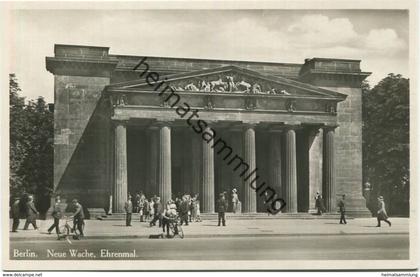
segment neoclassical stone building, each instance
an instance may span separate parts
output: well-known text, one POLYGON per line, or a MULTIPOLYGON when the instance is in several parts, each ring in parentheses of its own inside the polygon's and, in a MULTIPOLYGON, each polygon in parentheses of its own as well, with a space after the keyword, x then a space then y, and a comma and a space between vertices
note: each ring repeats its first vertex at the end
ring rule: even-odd
POLYGON ((54 187, 57 193, 68 199, 76 196, 88 208, 108 209, 111 204, 114 212, 121 212, 128 193, 134 194, 140 190, 149 197, 159 194, 165 201, 175 194, 187 192, 200 195, 202 213, 213 213, 218 193, 237 188, 244 213, 265 212, 263 199, 251 186, 251 178, 246 180, 238 174, 247 164, 250 170, 258 168, 259 183, 264 182, 274 189, 287 203, 282 213, 307 213, 315 210, 315 192, 322 192, 328 212, 336 212, 336 200, 342 194, 346 195, 348 212, 355 216, 369 215, 362 193, 362 118, 361 83, 370 73, 360 71, 360 60, 312 58, 300 64, 131 56, 110 54, 107 47, 55 45, 55 56, 46 58, 46 69, 54 75, 55 91, 54 187), (207 129, 224 142, 216 145, 203 140, 203 134, 207 129), (187 116, 180 114, 180 106, 190 111, 187 116))

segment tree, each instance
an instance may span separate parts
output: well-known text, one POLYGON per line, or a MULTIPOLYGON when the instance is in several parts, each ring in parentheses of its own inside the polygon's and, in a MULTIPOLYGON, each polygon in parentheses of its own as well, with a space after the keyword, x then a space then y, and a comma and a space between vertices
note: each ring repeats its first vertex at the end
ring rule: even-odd
POLYGON ((15 74, 9 74, 9 102, 10 106, 9 110, 10 116, 10 166, 10 172, 9 176, 10 186, 10 195, 17 195, 23 193, 25 190, 23 183, 23 176, 20 174, 23 162, 27 154, 26 151, 27 148, 24 144, 26 133, 25 129, 26 125, 25 114, 25 99, 18 95, 21 90, 17 82, 15 74))
POLYGON ((42 211, 47 211, 49 204, 49 197, 53 187, 53 114, 49 109, 43 97, 39 97, 36 101, 30 100, 25 105, 25 98, 19 96, 20 90, 15 74, 10 74, 9 78, 10 98, 10 192, 11 196, 21 195, 25 193, 34 194, 37 201, 38 208, 42 211))
POLYGON ((363 88, 363 163, 365 180, 368 180, 373 186, 373 195, 383 195, 388 203, 390 214, 408 214, 409 182, 409 80, 398 74, 390 74, 382 80, 372 89, 364 83, 363 88))

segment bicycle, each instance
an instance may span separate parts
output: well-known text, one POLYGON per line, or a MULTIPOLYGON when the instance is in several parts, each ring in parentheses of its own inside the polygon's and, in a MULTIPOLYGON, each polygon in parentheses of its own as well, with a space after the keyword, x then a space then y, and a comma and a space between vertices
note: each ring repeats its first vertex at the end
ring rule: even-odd
POLYGON ((175 217, 177 218, 170 218, 168 224, 168 226, 170 230, 172 233, 172 237, 179 236, 182 240, 184 237, 184 233, 182 228, 180 224, 179 225, 180 221, 179 217, 175 217))
POLYGON ((71 222, 72 222, 73 217, 64 217, 65 223, 66 224, 59 226, 59 233, 57 234, 58 238, 56 239, 61 240, 61 238, 63 238, 67 239, 67 240, 70 244, 71 242, 69 239, 69 237, 71 237, 76 240, 79 240, 80 238, 80 234, 78 230, 73 226, 73 227, 68 223, 71 222))

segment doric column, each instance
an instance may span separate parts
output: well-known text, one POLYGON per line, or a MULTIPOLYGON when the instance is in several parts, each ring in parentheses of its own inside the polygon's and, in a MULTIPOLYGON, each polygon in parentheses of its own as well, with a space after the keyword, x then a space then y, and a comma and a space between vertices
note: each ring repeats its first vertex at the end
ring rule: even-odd
POLYGON ((297 180, 296 157, 296 134, 294 126, 287 126, 285 132, 285 173, 284 196, 284 200, 286 201, 286 205, 284 211, 288 213, 297 213, 297 180))
MULTIPOLYGON (((214 175, 214 148, 211 148, 212 142, 208 143, 204 140, 202 140, 203 152, 203 169, 202 174, 203 172, 202 191, 202 211, 205 213, 214 213, 215 198, 214 175)), ((204 132, 212 133, 212 131, 208 126, 204 132)))
MULTIPOLYGON (((254 125, 246 125, 244 133, 244 160, 249 166, 249 170, 245 173, 244 177, 247 177, 252 171, 256 169, 256 158, 255 135, 254 125)), ((257 209, 257 195, 255 189, 257 185, 257 180, 252 185, 251 183, 256 176, 256 172, 249 177, 250 178, 245 178, 244 183, 244 196, 243 211, 246 213, 256 213, 257 209)))
POLYGON ((158 185, 158 192, 161 199, 161 203, 165 204, 171 197, 171 136, 171 130, 167 123, 160 123, 159 126, 159 162, 158 185))
POLYGON ((323 166, 324 170, 323 195, 327 211, 328 212, 336 212, 336 200, 335 169, 335 165, 334 161, 335 151, 334 132, 335 126, 333 127, 328 126, 323 128, 324 136, 324 153, 323 166))
POLYGON ((270 165, 270 186, 275 190, 278 197, 283 197, 282 194, 282 157, 281 153, 282 133, 280 132, 271 132, 270 135, 270 139, 269 143, 270 147, 269 157, 270 165))
POLYGON ((127 142, 126 127, 123 122, 116 122, 115 131, 115 165, 115 177, 113 193, 114 197, 113 202, 113 212, 124 212, 124 205, 127 198, 127 192, 128 188, 127 181, 127 142))

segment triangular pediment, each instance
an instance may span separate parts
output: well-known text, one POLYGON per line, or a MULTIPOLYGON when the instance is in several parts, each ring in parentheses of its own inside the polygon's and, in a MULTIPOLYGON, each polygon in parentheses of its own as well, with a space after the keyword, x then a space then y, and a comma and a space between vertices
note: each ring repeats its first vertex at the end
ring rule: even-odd
POLYGON ((152 71, 145 72, 138 70, 139 75, 143 74, 139 79, 127 82, 112 84, 108 86, 108 90, 117 91, 135 91, 154 90, 159 83, 163 81, 175 91, 180 92, 213 93, 257 94, 263 95, 265 94, 291 96, 306 96, 310 97, 336 99, 339 101, 346 99, 346 95, 289 79, 265 74, 235 66, 225 66, 217 68, 208 69, 166 76, 157 78, 157 73, 147 79, 147 77, 152 71), (155 82, 156 78, 160 80, 155 82))

